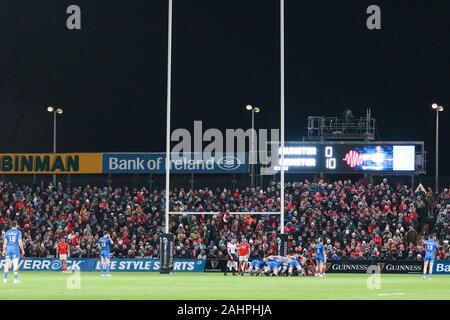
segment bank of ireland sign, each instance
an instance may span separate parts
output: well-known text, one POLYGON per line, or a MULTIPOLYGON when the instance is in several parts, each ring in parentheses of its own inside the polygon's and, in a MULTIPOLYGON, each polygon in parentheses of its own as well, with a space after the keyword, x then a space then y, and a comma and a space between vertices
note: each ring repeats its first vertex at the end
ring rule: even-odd
MULTIPOLYGON (((140 173, 149 174, 161 174, 165 173, 165 153, 103 153, 103 172, 115 174, 136 174, 140 173)), ((172 173, 184 173, 203 174, 214 173, 248 173, 248 166, 245 162, 245 158, 241 160, 239 156, 225 156, 219 155, 214 157, 204 158, 199 158, 192 156, 172 157, 170 169, 172 173)))

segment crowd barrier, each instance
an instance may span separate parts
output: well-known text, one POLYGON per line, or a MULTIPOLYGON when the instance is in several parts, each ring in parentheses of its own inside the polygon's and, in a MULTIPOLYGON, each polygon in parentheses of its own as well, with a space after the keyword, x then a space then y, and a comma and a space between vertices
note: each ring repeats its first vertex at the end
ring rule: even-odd
POLYGON ((370 266, 377 266, 379 271, 382 273, 396 274, 423 273, 423 261, 411 260, 336 260, 334 261, 330 261, 326 263, 326 269, 328 273, 367 273, 370 266))
MULTIPOLYGON (((390 274, 419 274, 423 272, 423 261, 409 260, 338 260, 326 262, 326 273, 358 273, 363 274, 368 272, 369 267, 373 266, 377 266, 381 273, 390 274)), ((174 259, 174 272, 224 272, 226 268, 227 260, 174 259)), ((160 272, 160 264, 159 259, 111 259, 111 271, 116 272, 160 272)), ((59 259, 51 258, 21 258, 19 264, 20 271, 61 271, 61 263, 59 259)), ((68 267, 79 270, 82 272, 100 272, 100 263, 99 259, 85 258, 74 258, 68 260, 68 267)), ((436 261, 433 269, 435 274, 450 274, 450 261, 436 261)), ((4 263, 4 258, 0 262, 0 269, 3 269, 4 263)))
POLYGON ((446 261, 436 261, 433 268, 433 273, 438 274, 450 274, 450 261, 444 260, 446 261))
MULTIPOLYGON (((325 264, 327 273, 367 273, 370 266, 377 266, 379 271, 386 274, 418 274, 423 272, 423 261, 409 260, 335 260, 333 261, 329 261, 325 264)), ((206 260, 205 272, 224 272, 226 268, 226 260, 206 260)), ((434 265, 434 273, 439 274, 450 274, 450 261, 437 261, 434 265)))
MULTIPOLYGON (((159 272, 160 266, 159 259, 111 259, 110 270, 114 272, 159 272)), ((24 271, 61 271, 61 262, 59 259, 51 258, 21 258, 19 262, 19 270, 24 271)), ((175 259, 174 266, 174 272, 203 272, 205 268, 206 260, 186 259, 175 259)), ((100 271, 100 263, 99 259, 93 259, 89 258, 83 259, 76 258, 68 260, 68 267, 83 272, 87 272, 100 271)), ((0 260, 0 268, 3 269, 4 264, 4 260, 0 260)))

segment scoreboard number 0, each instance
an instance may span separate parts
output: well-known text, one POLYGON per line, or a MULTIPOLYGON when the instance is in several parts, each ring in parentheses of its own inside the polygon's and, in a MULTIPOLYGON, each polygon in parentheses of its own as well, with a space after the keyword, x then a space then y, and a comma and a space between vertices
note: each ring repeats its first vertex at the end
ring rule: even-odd
POLYGON ((327 169, 331 169, 332 170, 336 169, 336 158, 333 157, 333 147, 329 146, 328 146, 326 147, 325 148, 326 166, 327 169))

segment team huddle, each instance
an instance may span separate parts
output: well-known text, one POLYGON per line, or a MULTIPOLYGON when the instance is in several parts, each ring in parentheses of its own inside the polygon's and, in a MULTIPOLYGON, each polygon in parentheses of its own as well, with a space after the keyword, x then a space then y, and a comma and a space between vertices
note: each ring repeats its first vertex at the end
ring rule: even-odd
POLYGON ((325 276, 326 251, 322 239, 319 239, 317 244, 313 244, 315 253, 315 265, 312 269, 307 267, 307 259, 302 255, 288 255, 286 256, 272 255, 262 259, 254 259, 249 263, 250 247, 245 238, 238 246, 234 238, 227 244, 227 268, 224 274, 227 275, 227 271, 231 271, 233 275, 241 274, 239 275, 249 274, 253 276, 263 275, 282 276, 304 276, 310 274, 321 277, 325 276))

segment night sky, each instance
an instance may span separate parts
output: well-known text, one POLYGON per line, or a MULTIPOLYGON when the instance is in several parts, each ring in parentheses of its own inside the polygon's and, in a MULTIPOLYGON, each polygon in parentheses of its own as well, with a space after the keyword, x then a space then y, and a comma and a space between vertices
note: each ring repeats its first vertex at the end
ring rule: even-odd
MULTIPOLYGON (((58 152, 135 151, 165 151, 167 20, 167 0, 59 0, 49 1, 9 0, 2 2, 0 10, 0 152, 50 152, 52 148, 52 116, 45 111, 48 104, 64 108, 64 115, 58 119, 58 152), (69 31, 66 27, 66 7, 72 4, 80 5, 82 12, 82 31, 69 31)), ((357 116, 364 116, 366 108, 371 108, 382 140, 424 140, 429 155, 428 172, 433 171, 435 116, 430 104, 437 102, 448 109, 441 114, 441 173, 450 174, 450 74, 450 2, 441 0, 329 1, 303 0, 286 0, 286 140, 301 140, 306 134, 306 120, 309 115, 340 116, 347 107, 357 116), (380 5, 382 12, 382 30, 371 31, 366 28, 366 8, 372 4, 380 5)), ((205 128, 249 128, 251 115, 243 110, 246 104, 258 105, 264 110, 256 119, 257 128, 279 128, 279 82, 279 0, 174 0, 172 128, 186 128, 192 130, 194 120, 203 120, 205 128)))

